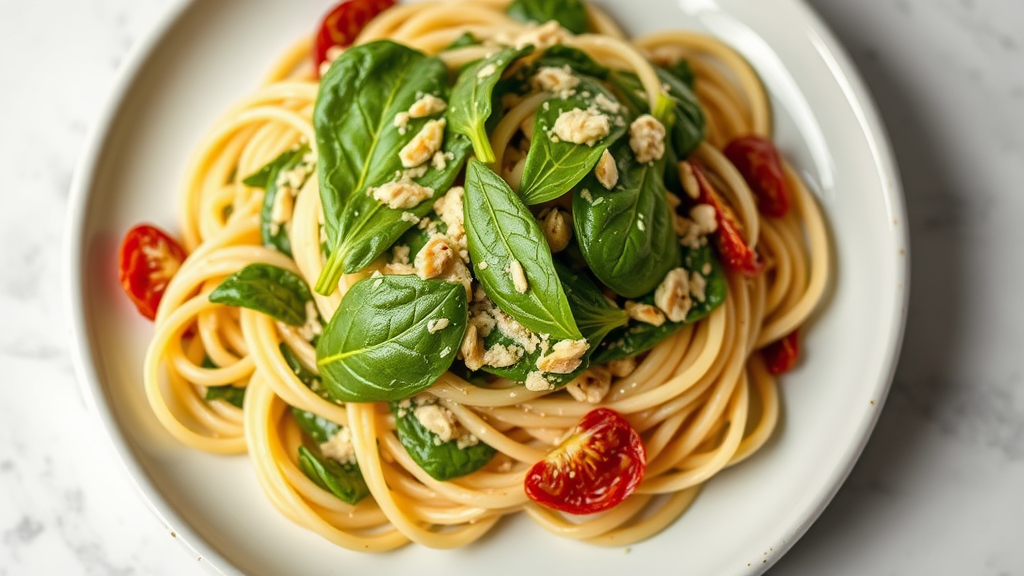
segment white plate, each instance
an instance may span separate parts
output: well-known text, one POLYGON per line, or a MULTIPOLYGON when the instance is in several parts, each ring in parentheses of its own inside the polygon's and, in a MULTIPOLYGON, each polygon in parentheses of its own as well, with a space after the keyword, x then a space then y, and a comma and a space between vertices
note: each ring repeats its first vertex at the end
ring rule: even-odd
POLYGON ((805 336, 806 361, 783 382, 784 417, 772 440, 754 458, 715 477, 684 516, 661 535, 625 550, 597 548, 552 537, 522 517, 506 521, 483 541, 462 550, 441 552, 410 546, 385 556, 350 553, 289 522, 272 508, 258 486, 247 457, 216 457, 183 448, 159 427, 146 404, 141 384, 141 363, 151 328, 126 301, 116 280, 116 249, 125 230, 143 220, 176 230, 178 189, 188 156, 221 112, 252 91, 272 60, 296 38, 311 31, 329 0, 220 0, 216 2, 182 2, 135 51, 86 148, 74 182, 69 221, 66 286, 80 377, 99 418, 150 507, 207 562, 226 574, 479 574, 520 574, 524 571, 619 574, 648 570, 698 574, 755 574, 774 563, 816 519, 852 468, 878 416, 892 376, 902 335, 907 293, 907 240, 903 201, 888 143, 866 90, 843 51, 813 13, 799 0, 660 0, 603 2, 632 34, 668 28, 701 28, 728 41, 749 58, 773 93, 779 145, 813 185, 825 209, 835 241, 836 271, 828 299, 805 336))

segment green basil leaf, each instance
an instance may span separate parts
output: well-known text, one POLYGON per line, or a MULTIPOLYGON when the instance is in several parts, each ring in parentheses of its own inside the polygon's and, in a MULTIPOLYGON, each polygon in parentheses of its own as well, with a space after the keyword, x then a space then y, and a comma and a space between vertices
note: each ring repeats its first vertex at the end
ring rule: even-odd
MULTIPOLYGON (((362 270, 395 242, 412 224, 403 212, 421 216, 429 211, 432 203, 426 200, 411 210, 394 210, 366 194, 367 189, 393 181, 403 170, 399 153, 431 118, 412 119, 404 130, 394 125, 396 115, 407 110, 425 93, 444 98, 447 94, 447 70, 442 61, 390 41, 377 41, 347 49, 332 65, 322 80, 313 115, 319 154, 318 165, 320 188, 330 255, 316 287, 317 291, 326 294, 332 293, 341 274, 362 270)), ((433 189, 435 199, 445 193, 461 170, 469 144, 448 130, 443 148, 450 156, 444 169, 429 168, 423 176, 414 179, 419 185, 433 189)))
POLYGON ((230 385, 219 386, 207 387, 204 399, 208 401, 217 400, 222 400, 231 404, 238 408, 243 408, 245 393, 245 388, 241 388, 230 385))
POLYGON ((306 321, 306 306, 312 299, 309 289, 303 279, 291 272, 269 264, 258 263, 249 265, 226 279, 210 293, 209 300, 215 303, 248 308, 261 312, 292 326, 302 326, 306 321))
POLYGON ((575 34, 582 34, 587 32, 588 22, 586 7, 582 0, 515 0, 508 6, 507 13, 518 21, 527 22, 545 23, 551 20, 556 20, 564 28, 575 34))
POLYGON ((284 152, 254 174, 242 181, 246 186, 264 189, 265 193, 261 211, 261 235, 264 246, 273 248, 289 256, 292 256, 290 241, 285 227, 273 222, 274 207, 279 193, 278 178, 282 173, 290 172, 303 164, 303 159, 309 152, 308 146, 301 146, 284 152))
MULTIPOLYGON (((650 349, 686 325, 694 323, 704 318, 725 301, 728 290, 726 277, 710 246, 706 245, 698 249, 684 248, 683 267, 691 271, 698 271, 706 277, 705 301, 694 300, 685 321, 678 323, 667 320, 660 327, 636 321, 630 321, 628 326, 615 330, 605 339, 594 353, 592 359, 593 363, 604 364, 612 361, 635 356, 650 349), (710 273, 704 274, 705 266, 710 267, 710 273)), ((649 294, 639 301, 653 305, 653 294, 649 294)))
POLYGON ((625 133, 627 125, 620 105, 618 112, 611 112, 600 108, 595 102, 598 96, 603 96, 611 102, 616 102, 615 96, 595 80, 580 76, 580 82, 573 95, 566 98, 551 98, 535 113, 534 134, 526 160, 519 192, 520 198, 529 206, 558 198, 569 191, 595 167, 605 150, 625 133), (610 133, 592 146, 562 141, 555 142, 549 135, 561 113, 577 109, 586 110, 593 106, 610 119, 610 133))
POLYGON ((336 461, 318 454, 305 446, 299 446, 299 468, 305 475, 322 488, 349 504, 354 505, 370 494, 368 487, 357 464, 342 464, 336 461))
POLYGON ((415 404, 410 404, 406 407, 401 407, 398 402, 391 402, 391 409, 395 417, 396 430, 398 438, 414 461, 435 480, 445 481, 467 475, 485 466, 496 453, 495 449, 482 442, 459 449, 457 440, 441 442, 440 437, 423 426, 414 415, 415 404))
POLYGON ((549 247, 535 218, 502 178, 476 159, 468 162, 464 199, 464 216, 468 247, 475 268, 474 273, 489 297, 499 307, 528 329, 539 334, 548 334, 551 340, 582 338, 573 318, 571 310, 555 271, 549 247), (514 262, 518 262, 525 273, 528 286, 525 292, 518 292, 510 270, 514 262))
POLYGON ((678 242, 673 229, 671 214, 662 177, 664 163, 638 164, 627 143, 622 142, 612 151, 617 160, 619 178, 614 190, 606 190, 592 173, 583 180, 573 198, 573 218, 576 238, 587 264, 598 279, 618 294, 630 298, 635 298, 654 290, 670 270, 678 266, 680 260, 678 242))
POLYGON ((489 57, 467 65, 460 73, 452 91, 448 115, 452 130, 469 138, 477 158, 487 163, 493 163, 495 159, 486 128, 486 124, 492 113, 492 94, 502 75, 509 65, 517 59, 532 52, 533 48, 517 49, 509 47, 501 50, 489 57))
POLYGON ((597 63, 584 51, 564 45, 558 44, 546 49, 534 64, 535 69, 542 67, 561 67, 568 66, 577 73, 603 80, 607 78, 612 70, 597 63))
POLYGON ((448 369, 461 345, 467 324, 467 301, 463 285, 436 280, 422 280, 415 276, 382 276, 357 282, 344 297, 335 315, 324 330, 317 347, 318 366, 323 383, 333 399, 346 402, 366 402, 403 399, 427 388, 448 369), (437 321, 447 320, 447 327, 437 329, 437 321))

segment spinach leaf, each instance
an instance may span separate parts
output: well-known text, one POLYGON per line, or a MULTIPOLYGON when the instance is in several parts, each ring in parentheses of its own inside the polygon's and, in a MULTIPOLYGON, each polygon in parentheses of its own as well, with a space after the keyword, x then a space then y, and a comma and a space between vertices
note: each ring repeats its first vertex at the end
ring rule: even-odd
POLYGON ((604 189, 592 172, 581 182, 573 198, 573 218, 576 238, 585 259, 594 275, 603 283, 618 294, 630 298, 638 297, 655 289, 670 270, 679 265, 678 242, 673 229, 671 214, 662 177, 664 163, 639 164, 626 142, 620 142, 612 152, 617 161, 620 180, 613 190, 604 189))
POLYGON ((582 0, 515 0, 508 6, 507 13, 515 19, 524 22, 546 23, 551 20, 556 20, 564 28, 575 34, 582 34, 587 31, 588 19, 585 5, 582 0))
POLYGON ((328 400, 332 400, 322 383, 321 378, 315 373, 306 367, 286 344, 281 343, 279 349, 283 357, 288 365, 302 383, 306 385, 311 391, 328 400))
MULTIPOLYGON (((631 320, 628 326, 618 329, 611 333, 593 354, 592 362, 602 364, 637 355, 648 350, 686 325, 696 322, 704 318, 724 302, 727 296, 727 281, 720 265, 716 259, 710 246, 706 245, 698 249, 684 248, 683 267, 692 272, 697 271, 706 277, 705 298, 704 302, 695 300, 684 322, 677 323, 667 320, 661 327, 631 320), (704 274, 705 266, 710 267, 710 273, 704 274)), ((639 301, 653 305, 653 295, 649 294, 639 301)))
POLYGON ((584 51, 560 44, 556 44, 545 51, 534 64, 535 69, 542 67, 561 67, 568 66, 577 73, 603 80, 607 78, 612 70, 597 63, 584 51))
MULTIPOLYGON (((284 226, 273 221, 274 207, 281 189, 278 183, 278 179, 281 174, 294 170, 304 163, 304 158, 309 152, 308 146, 302 146, 286 151, 255 173, 242 181, 246 186, 264 189, 265 193, 261 211, 261 235, 264 246, 273 248, 289 256, 292 256, 290 240, 284 226)), ((296 190, 302 186, 301 182, 296 190)))
MULTIPOLYGON (((704 138, 706 129, 706 119, 698 101, 691 88, 682 79, 657 66, 653 66, 661 82, 669 87, 668 100, 672 114, 664 118, 656 112, 652 112, 666 125, 672 145, 679 158, 687 158, 704 138)), ((648 109, 647 96, 640 81, 634 74, 615 70, 608 79, 628 101, 631 108, 645 113, 648 109)))
POLYGON ((396 430, 398 438, 414 461, 435 480, 444 481, 468 475, 486 465, 497 452, 494 448, 481 442, 459 449, 457 440, 441 441, 440 437, 422 425, 414 415, 415 403, 410 403, 403 408, 398 402, 391 402, 391 410, 395 416, 396 430))
POLYGON ((381 276, 356 282, 344 297, 335 315, 325 329, 317 346, 318 365, 323 383, 332 399, 347 402, 365 402, 402 399, 427 388, 448 369, 461 345, 467 324, 467 301, 463 285, 436 280, 423 280, 415 276, 381 276), (438 322, 442 322, 443 328, 438 329, 438 322))
POLYGON ((318 444, 322 444, 328 442, 341 428, 341 426, 314 413, 296 408, 292 407, 292 415, 301 430, 311 437, 314 442, 318 444))
POLYGON ((477 158, 486 163, 493 163, 495 158, 486 129, 486 124, 492 113, 493 92, 503 73, 511 63, 520 57, 533 52, 531 46, 523 49, 505 48, 489 57, 467 65, 460 73, 452 91, 449 112, 449 119, 452 130, 469 138, 477 158))
POLYGON ((526 160, 519 192, 520 198, 527 204, 532 205, 555 199, 569 191, 594 168, 607 148, 623 136, 626 130, 625 118, 621 114, 622 106, 617 106, 617 111, 611 111, 601 108, 596 102, 599 96, 604 96, 608 102, 616 103, 615 96, 594 79, 581 77, 574 94, 564 98, 552 98, 535 113, 534 134, 526 160), (552 140, 550 133, 561 114, 575 109, 587 110, 593 107, 608 117, 610 124, 610 133, 592 146, 552 140))
POLYGON ((204 399, 208 401, 215 400, 222 400, 231 404, 238 408, 243 408, 245 393, 245 388, 241 388, 230 385, 207 387, 204 399))
POLYGON ((444 51, 448 51, 470 46, 480 45, 480 42, 469 32, 465 32, 443 50, 444 51))
POLYGON ((539 334, 547 334, 553 340, 582 338, 555 270, 549 247, 536 220, 503 179, 478 160, 469 160, 464 197, 464 217, 469 252, 475 265, 474 273, 491 300, 525 327, 539 334), (527 287, 522 293, 517 289, 512 270, 518 264, 525 276, 527 287))
POLYGON ((209 300, 215 303, 248 308, 261 312, 292 326, 302 326, 306 321, 307 302, 311 302, 312 298, 308 288, 303 279, 291 272, 269 264, 256 263, 249 265, 226 279, 210 293, 209 300))
MULTIPOLYGON (((403 212, 422 216, 431 210, 431 202, 425 201, 407 211, 392 209, 366 194, 367 189, 393 181, 404 171, 399 153, 418 133, 429 118, 413 119, 403 130, 394 124, 396 115, 407 110, 423 93, 445 98, 447 91, 447 69, 441 61, 390 41, 377 41, 347 49, 332 65, 322 80, 313 115, 319 153, 318 170, 330 255, 316 287, 318 293, 332 293, 341 274, 355 272, 364 268, 395 242, 412 224, 403 212)), ((448 130, 443 145, 448 158, 444 169, 429 168, 425 174, 414 179, 419 185, 433 189, 435 199, 445 193, 461 170, 470 143, 448 130)))
POLYGON ((322 488, 330 492, 343 501, 349 504, 355 505, 370 493, 365 481, 357 464, 351 463, 342 464, 304 446, 299 446, 299 468, 305 475, 322 488))
POLYGON ((556 261, 555 267, 567 297, 576 322, 582 334, 588 341, 593 349, 613 330, 626 324, 629 319, 627 312, 608 300, 597 285, 592 281, 584 271, 576 271, 556 261))

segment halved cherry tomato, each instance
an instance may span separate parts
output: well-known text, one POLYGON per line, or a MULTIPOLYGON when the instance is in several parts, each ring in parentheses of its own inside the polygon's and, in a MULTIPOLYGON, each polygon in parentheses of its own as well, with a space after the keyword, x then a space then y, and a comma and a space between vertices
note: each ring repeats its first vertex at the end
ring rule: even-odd
POLYGON ((380 13, 396 4, 396 0, 345 0, 337 5, 326 15, 321 23, 315 42, 314 51, 314 60, 317 72, 321 69, 321 64, 327 60, 327 53, 330 48, 335 46, 346 47, 352 44, 358 35, 369 22, 380 13))
POLYGON ((800 350, 798 330, 794 330, 783 338, 765 347, 762 351, 769 372, 775 375, 782 374, 791 370, 795 365, 799 357, 800 350))
POLYGON ((597 513, 616 506, 633 493, 642 480, 646 467, 646 452, 639 435, 621 415, 607 408, 600 408, 587 413, 576 427, 574 433, 529 470, 525 479, 525 491, 530 499, 549 508, 577 515, 597 513))
POLYGON ((763 263, 759 261, 757 253, 748 246, 740 233, 741 225, 729 205, 714 189, 697 162, 690 162, 694 174, 699 186, 699 202, 708 204, 715 208, 717 219, 718 229, 714 234, 719 252, 726 266, 732 270, 747 276, 755 276, 763 270, 763 263))
POLYGON ((153 226, 144 224, 132 228, 126 235, 121 246, 119 258, 119 273, 120 281, 126 293, 142 315, 150 319, 155 319, 157 308, 170 280, 177 271, 186 257, 186 253, 179 243, 161 230, 153 226))
POLYGON ((780 154, 771 140, 755 135, 747 135, 735 139, 724 148, 724 155, 734 164, 754 193, 759 210, 766 215, 774 217, 783 217, 789 209, 790 195, 784 173, 780 154))

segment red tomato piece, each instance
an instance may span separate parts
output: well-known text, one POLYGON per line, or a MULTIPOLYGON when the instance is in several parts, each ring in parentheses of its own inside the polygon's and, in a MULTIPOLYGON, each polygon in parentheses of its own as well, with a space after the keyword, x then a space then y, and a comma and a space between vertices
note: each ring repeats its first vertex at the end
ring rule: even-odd
POLYGON ((749 276, 755 276, 763 270, 763 263, 759 261, 757 253, 748 246, 740 233, 742 226, 728 204, 714 189, 700 167, 696 162, 690 162, 694 174, 699 186, 699 202, 708 204, 715 208, 717 219, 718 229, 714 234, 717 246, 724 263, 728 268, 741 274, 749 276))
POLYGON ((170 280, 186 258, 186 253, 180 244, 163 231, 153 226, 144 224, 132 228, 126 235, 121 246, 119 258, 119 276, 123 289, 142 315, 152 320, 155 319, 157 308, 170 280))
POLYGON ((764 214, 773 217, 783 217, 788 211, 790 204, 790 195, 783 168, 781 156, 771 140, 755 135, 747 135, 735 139, 724 148, 724 155, 734 164, 754 193, 759 210, 764 214))
POLYGON ((315 40, 314 51, 314 61, 318 75, 322 63, 327 60, 327 51, 334 46, 345 47, 350 46, 365 26, 380 13, 396 4, 396 0, 345 0, 334 7, 323 19, 315 40))
POLYGON ((790 371, 795 365, 799 357, 800 351, 798 330, 794 330, 783 338, 766 346, 762 351, 769 372, 775 375, 779 375, 790 371))
POLYGON ((638 432, 618 413, 606 408, 598 408, 586 414, 577 426, 572 435, 529 470, 525 479, 525 491, 530 499, 544 506, 567 513, 580 515, 600 512, 616 506, 633 493, 642 480, 646 467, 646 452, 638 432))

